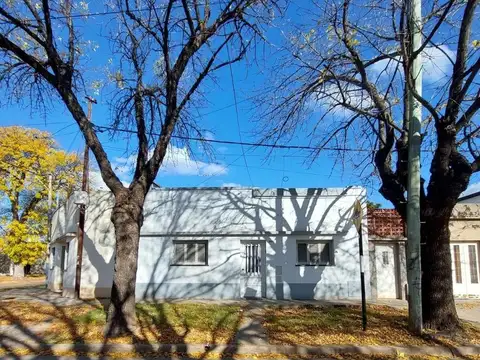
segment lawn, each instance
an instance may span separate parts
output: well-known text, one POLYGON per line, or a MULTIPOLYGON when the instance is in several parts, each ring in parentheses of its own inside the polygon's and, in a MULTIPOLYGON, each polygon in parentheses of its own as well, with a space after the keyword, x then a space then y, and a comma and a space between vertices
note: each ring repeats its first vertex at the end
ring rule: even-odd
MULTIPOLYGON (((198 343, 202 344, 211 343, 221 344, 233 342, 233 339, 242 317, 241 307, 236 305, 222 305, 191 303, 172 303, 146 304, 137 304, 138 332, 135 336, 120 337, 111 342, 122 343, 149 342, 170 343, 198 343)), ((23 302, 0 302, 0 325, 15 324, 36 324, 44 322, 50 322, 51 326, 41 334, 43 341, 49 343, 90 342, 95 343, 104 341, 103 333, 106 319, 104 311, 100 304, 61 307, 23 302)))
POLYGON ((434 345, 438 344, 451 345, 480 344, 480 329, 470 324, 464 323, 462 331, 454 337, 435 336, 428 334, 424 337, 414 336, 407 331, 407 311, 403 309, 397 309, 387 306, 370 305, 367 309, 368 324, 367 331, 362 332, 362 315, 360 306, 344 306, 340 307, 326 306, 272 307, 266 309, 263 325, 267 332, 269 341, 274 344, 294 344, 319 345, 342 344, 369 345, 434 345))

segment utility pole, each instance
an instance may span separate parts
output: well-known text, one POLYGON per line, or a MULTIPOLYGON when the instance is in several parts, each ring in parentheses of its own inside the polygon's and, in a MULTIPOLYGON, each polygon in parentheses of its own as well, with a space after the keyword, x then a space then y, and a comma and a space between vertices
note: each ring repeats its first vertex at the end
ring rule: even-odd
MULTIPOLYGON (((83 252, 85 217, 85 205, 80 205, 79 224, 78 229, 77 260, 76 265, 75 288, 75 295, 78 299, 80 298, 81 274, 83 252)), ((89 192, 89 148, 87 142, 85 145, 83 163, 82 188, 82 192, 89 192)), ((88 108, 87 120, 91 123, 92 111, 92 104, 97 104, 96 100, 92 98, 87 96, 88 108)))
MULTIPOLYGON (((421 183, 420 164, 421 126, 422 108, 420 102, 415 99, 411 87, 408 91, 409 108, 408 113, 409 124, 408 135, 408 185, 407 190, 408 194, 407 207, 407 266, 409 317, 409 330, 416 334, 421 334, 423 328, 421 290, 421 249, 420 192, 421 183)), ((407 9, 408 22, 410 31, 409 36, 409 56, 413 54, 421 47, 422 38, 421 0, 408 0, 407 9)), ((421 53, 409 60, 409 70, 412 86, 418 95, 422 95, 422 62, 421 53)))

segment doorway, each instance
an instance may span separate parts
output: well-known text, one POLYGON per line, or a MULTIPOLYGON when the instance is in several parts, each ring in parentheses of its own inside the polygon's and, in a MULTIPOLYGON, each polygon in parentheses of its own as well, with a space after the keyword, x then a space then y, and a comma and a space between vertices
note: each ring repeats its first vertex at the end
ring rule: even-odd
POLYGON ((480 293, 478 255, 478 248, 477 243, 456 243, 450 245, 452 264, 452 275, 454 295, 458 297, 478 296, 480 293))
POLYGON ((241 274, 242 278, 241 281, 242 286, 241 290, 243 298, 259 298, 266 297, 266 281, 265 266, 266 264, 265 257, 266 259, 265 242, 242 241, 242 270, 241 274))

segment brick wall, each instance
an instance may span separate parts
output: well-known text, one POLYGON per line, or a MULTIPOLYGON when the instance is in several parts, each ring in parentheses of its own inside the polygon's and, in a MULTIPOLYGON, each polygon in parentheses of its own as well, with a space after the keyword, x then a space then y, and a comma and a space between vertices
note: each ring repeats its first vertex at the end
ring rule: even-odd
POLYGON ((383 237, 401 237, 405 236, 405 227, 403 222, 399 214, 393 209, 368 209, 368 231, 369 235, 373 235, 383 237))

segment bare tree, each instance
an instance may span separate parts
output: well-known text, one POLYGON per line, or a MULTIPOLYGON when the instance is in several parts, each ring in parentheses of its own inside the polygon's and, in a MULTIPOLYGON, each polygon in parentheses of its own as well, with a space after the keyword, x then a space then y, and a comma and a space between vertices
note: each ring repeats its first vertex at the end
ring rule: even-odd
POLYGON ((218 1, 182 0, 157 1, 153 0, 119 0, 105 2, 105 9, 117 16, 101 20, 112 50, 110 77, 118 87, 110 92, 113 130, 122 125, 136 135, 135 144, 138 149, 132 183, 128 187, 124 186, 112 167, 107 154, 98 136, 99 128, 88 122, 81 100, 87 93, 85 74, 90 64, 85 58, 91 43, 82 32, 86 23, 92 18, 85 2, 60 1, 0 0, 0 80, 12 98, 28 97, 33 104, 47 105, 52 98, 64 104, 78 125, 97 161, 103 180, 114 194, 115 202, 111 218, 115 228, 116 240, 116 256, 111 301, 107 316, 107 336, 116 336, 135 331, 136 324, 135 307, 135 290, 139 236, 143 220, 143 209, 145 198, 161 166, 174 131, 197 131, 200 127, 188 111, 199 92, 200 85, 217 70, 241 60, 261 33, 260 25, 271 17, 271 9, 267 5, 275 6, 275 1, 245 0, 222 0, 218 1), (228 44, 234 54, 227 54, 226 48, 228 44), (157 138, 151 135, 154 130, 161 133, 157 138))
POLYGON ((286 37, 282 59, 276 71, 278 81, 269 88, 260 111, 267 121, 265 132, 267 140, 284 141, 301 130, 307 129, 310 141, 320 149, 333 144, 346 150, 338 153, 341 160, 351 160, 360 172, 373 164, 381 183, 380 192, 406 220, 408 101, 406 90, 412 87, 411 60, 422 52, 424 60, 424 97, 414 91, 414 97, 420 101, 424 109, 422 140, 423 164, 428 165, 431 173, 422 179, 421 199, 423 290, 423 314, 426 327, 434 329, 451 329, 459 325, 454 302, 451 266, 449 220, 458 198, 467 187, 472 174, 480 170, 480 157, 477 148, 480 129, 477 113, 480 107, 479 72, 480 68, 479 29, 473 22, 478 17, 477 0, 459 1, 451 0, 422 2, 426 13, 423 20, 424 41, 419 51, 412 53, 409 49, 409 26, 406 17, 407 0, 373 1, 338 0, 333 2, 318 1, 303 11, 302 24, 294 26, 286 37), (278 69, 284 69, 280 76, 278 69))

